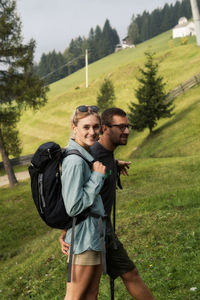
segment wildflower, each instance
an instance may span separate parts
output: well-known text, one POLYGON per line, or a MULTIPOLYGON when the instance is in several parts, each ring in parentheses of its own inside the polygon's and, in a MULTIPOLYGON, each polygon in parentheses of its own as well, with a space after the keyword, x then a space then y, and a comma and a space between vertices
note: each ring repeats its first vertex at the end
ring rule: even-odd
POLYGON ((196 291, 197 289, 197 287, 194 287, 190 288, 190 291, 196 291))
POLYGON ((154 265, 150 264, 149 267, 152 267, 154 265))

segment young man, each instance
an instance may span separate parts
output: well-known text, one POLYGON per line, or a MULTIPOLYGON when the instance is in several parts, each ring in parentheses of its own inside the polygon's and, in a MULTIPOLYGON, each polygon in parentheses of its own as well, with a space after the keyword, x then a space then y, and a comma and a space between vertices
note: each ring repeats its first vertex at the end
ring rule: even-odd
MULTIPOLYGON (((128 140, 129 132, 129 123, 125 112, 118 108, 111 108, 104 111, 101 116, 102 130, 102 134, 99 141, 94 144, 91 148, 91 153, 94 158, 106 166, 106 178, 100 193, 103 201, 105 212, 109 216, 107 224, 106 241, 106 253, 107 273, 112 279, 116 279, 119 275, 121 277, 125 285, 131 296, 138 300, 154 300, 154 298, 149 290, 140 277, 135 265, 129 258, 127 253, 122 244, 114 233, 112 227, 110 218, 112 207, 115 202, 116 194, 117 170, 118 168, 123 175, 128 175, 127 168, 128 170, 130 162, 119 161, 114 159, 114 150, 120 145, 126 145, 128 140)), ((63 253, 66 254, 69 246, 64 241, 65 232, 63 232, 60 238, 60 241, 63 253)))

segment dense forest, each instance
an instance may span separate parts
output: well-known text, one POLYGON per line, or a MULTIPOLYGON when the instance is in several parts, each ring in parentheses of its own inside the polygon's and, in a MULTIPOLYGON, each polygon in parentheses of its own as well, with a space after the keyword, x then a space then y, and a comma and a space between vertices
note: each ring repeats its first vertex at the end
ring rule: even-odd
MULTIPOLYGON (((150 13, 145 10, 142 15, 139 14, 135 17, 133 14, 131 22, 128 29, 128 35, 130 40, 133 44, 137 44, 142 42, 151 38, 172 28, 178 24, 179 18, 184 17, 188 19, 192 18, 192 13, 191 9, 190 0, 181 0, 183 1, 178 1, 173 5, 165 4, 163 8, 159 8, 154 10, 150 13)), ((197 0, 199 8, 200 6, 200 0, 197 0)))
MULTIPOLYGON (((91 28, 88 37, 79 37, 72 39, 69 45, 65 50, 63 54, 59 52, 53 51, 42 55, 39 64, 35 65, 35 72, 40 76, 45 79, 46 83, 49 84, 62 78, 76 71, 85 65, 85 49, 88 49, 89 55, 88 54, 89 64, 114 52, 116 44, 120 43, 117 31, 111 27, 109 20, 106 20, 102 30, 98 24, 95 29, 91 28)), ((183 1, 178 1, 174 4, 165 4, 163 8, 157 8, 150 13, 144 10, 143 14, 133 15, 129 26, 127 35, 133 44, 137 44, 149 39, 174 27, 178 22, 179 18, 184 17, 190 19, 192 15, 190 0, 181 0, 183 1)), ((200 8, 200 0, 197 0, 199 6, 200 8)))
POLYGON ((85 65, 85 50, 88 49, 88 62, 91 63, 110 54, 114 52, 116 44, 120 43, 119 42, 119 37, 116 30, 111 27, 109 20, 106 20, 102 30, 98 25, 95 29, 91 28, 88 38, 82 37, 78 37, 70 41, 69 47, 65 49, 64 53, 57 53, 55 50, 47 54, 43 54, 39 63, 35 68, 36 73, 42 77, 46 82, 48 84, 58 80, 76 71, 81 68, 85 65))

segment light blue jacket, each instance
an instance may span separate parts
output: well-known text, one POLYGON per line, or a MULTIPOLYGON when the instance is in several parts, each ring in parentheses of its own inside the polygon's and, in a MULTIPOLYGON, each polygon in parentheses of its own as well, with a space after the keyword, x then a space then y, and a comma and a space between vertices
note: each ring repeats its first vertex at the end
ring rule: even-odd
MULTIPOLYGON (((91 172, 90 168, 85 160, 76 155, 69 155, 63 160, 62 167, 62 193, 66 210, 68 215, 73 216, 77 215, 87 208, 90 207, 91 212, 104 216, 105 215, 103 203, 99 193, 104 182, 104 175, 96 171, 91 172)), ((100 239, 100 235, 98 223, 98 219, 90 216, 83 221, 75 226, 74 254, 79 254, 87 250, 101 251, 102 249, 100 239)), ((66 151, 74 149, 78 150, 90 163, 93 159, 92 155, 73 140, 70 138, 66 151)), ((68 229, 66 235, 65 242, 69 244, 71 243, 71 229, 68 229)), ((104 233, 105 235, 105 221, 103 221, 104 233)))

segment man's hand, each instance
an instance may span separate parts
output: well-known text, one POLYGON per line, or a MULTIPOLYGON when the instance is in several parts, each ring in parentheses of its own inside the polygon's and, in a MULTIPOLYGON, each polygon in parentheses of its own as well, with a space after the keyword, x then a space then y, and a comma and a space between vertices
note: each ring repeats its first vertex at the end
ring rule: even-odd
POLYGON ((132 162, 131 161, 127 162, 125 161, 117 160, 117 164, 120 170, 120 173, 125 176, 128 176, 128 172, 129 166, 132 162))
POLYGON ((68 256, 69 254, 69 247, 71 246, 64 241, 66 235, 66 231, 64 230, 63 230, 59 238, 59 241, 61 246, 61 250, 63 254, 68 256))

